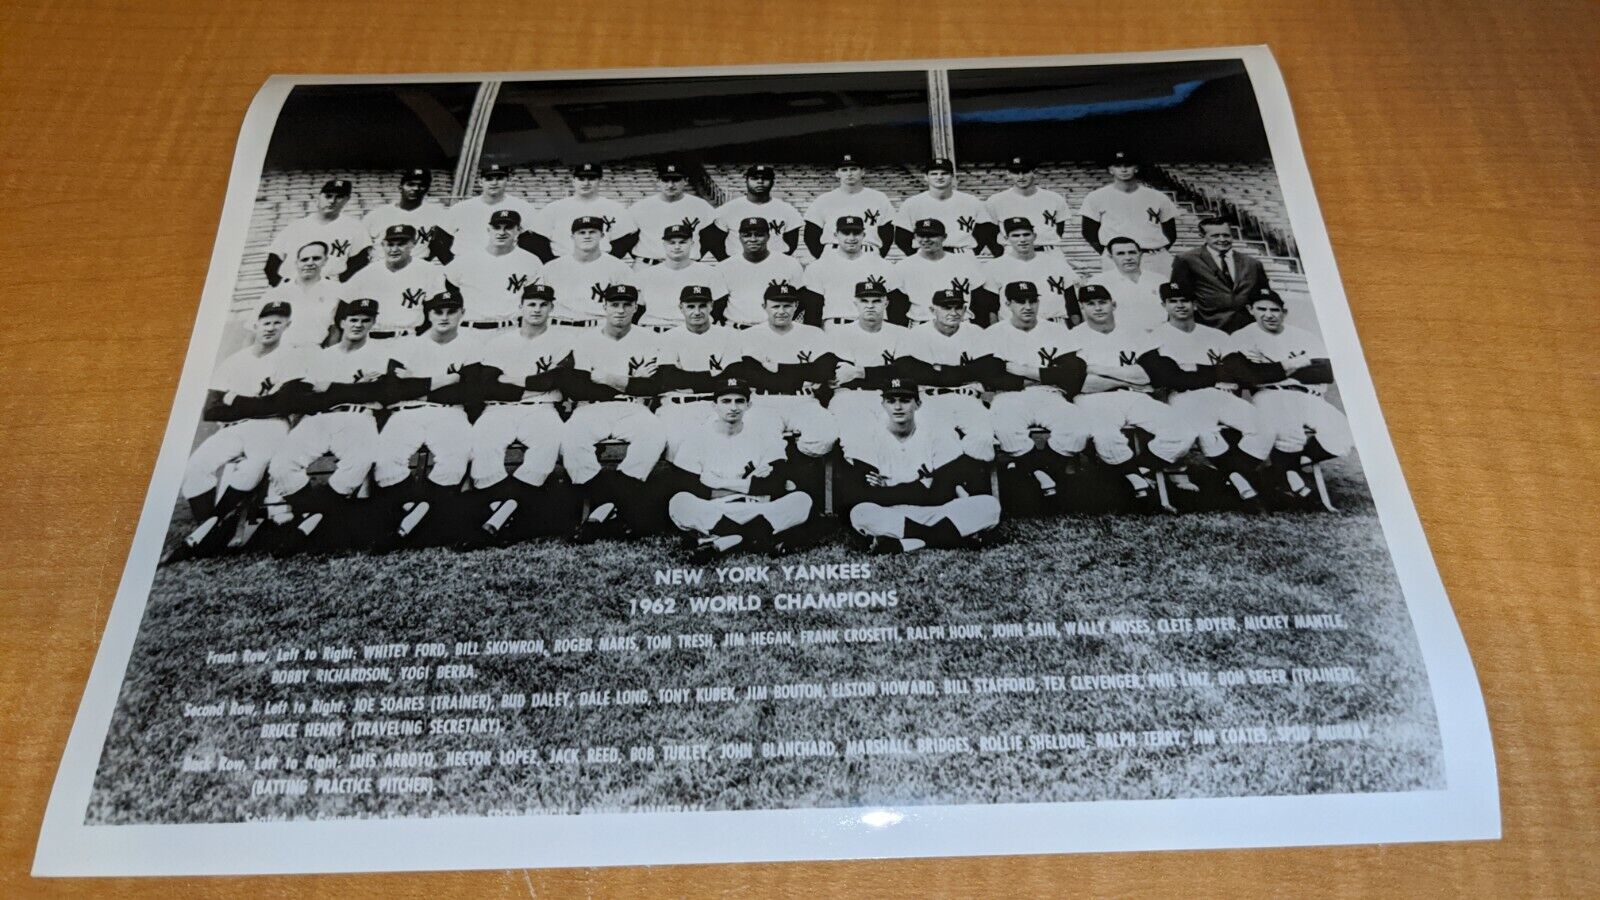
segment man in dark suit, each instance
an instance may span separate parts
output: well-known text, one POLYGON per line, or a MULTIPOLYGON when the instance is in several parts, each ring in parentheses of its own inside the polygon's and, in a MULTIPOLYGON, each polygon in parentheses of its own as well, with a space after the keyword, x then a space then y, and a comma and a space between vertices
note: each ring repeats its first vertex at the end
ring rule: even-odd
POLYGON ((1253 319, 1248 310, 1249 299, 1258 288, 1269 286, 1263 265, 1254 258, 1233 249, 1232 227, 1221 217, 1207 217, 1198 222, 1204 246, 1187 251, 1174 258, 1170 281, 1178 284, 1196 304, 1195 318, 1203 324, 1231 333, 1252 323, 1253 319))

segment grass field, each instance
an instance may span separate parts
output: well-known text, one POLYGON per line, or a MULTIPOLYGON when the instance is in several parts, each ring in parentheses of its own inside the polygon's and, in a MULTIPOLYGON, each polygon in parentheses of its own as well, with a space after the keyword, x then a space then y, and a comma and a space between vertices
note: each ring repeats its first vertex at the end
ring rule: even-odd
MULTIPOLYGON (((473 815, 683 806, 721 809, 1402 791, 1442 787, 1443 771, 1429 690, 1393 567, 1355 462, 1333 466, 1332 489, 1342 512, 1252 514, 1192 513, 1179 516, 1058 516, 1005 522, 994 545, 983 550, 864 558, 837 541, 781 561, 783 564, 868 561, 873 576, 864 582, 783 582, 748 589, 770 601, 758 612, 698 614, 682 607, 687 592, 652 585, 655 570, 684 565, 676 543, 665 538, 579 548, 553 540, 471 552, 414 549, 380 557, 346 555, 281 559, 253 555, 162 566, 153 587, 86 818, 91 823, 239 821, 259 818, 473 815), (981 624, 985 638, 454 657, 431 663, 472 663, 474 678, 293 687, 271 685, 269 663, 207 665, 206 652, 543 638, 547 652, 558 638, 981 624), (1340 613, 1347 629, 996 637, 993 624, 1340 613), (356 697, 649 689, 652 703, 454 713, 350 714, 356 697), (252 771, 256 757, 333 754, 336 776, 428 775, 433 791, 423 794, 252 796, 256 778, 307 776, 301 771, 252 771), (1351 666, 1358 684, 1146 685, 1143 689, 1043 689, 1044 677, 1351 666), (505 732, 491 736, 262 738, 264 723, 453 717, 499 718, 505 732), (929 679, 939 687, 934 695, 745 700, 746 686, 929 679), (772 593, 894 589, 899 602, 891 609, 781 612, 770 607, 772 593), (345 700, 345 713, 194 718, 183 716, 184 703, 345 700), (533 748, 538 762, 500 766, 445 766, 443 753, 471 749, 533 748), (945 679, 1034 677, 1034 692, 946 693, 945 679), (657 689, 727 685, 737 688, 734 702, 660 703, 657 689), (761 741, 835 741, 835 753, 817 758, 762 757, 761 741), (351 754, 433 751, 413 768, 350 769, 351 754), (871 756, 847 754, 847 740, 903 738, 913 752, 871 756), (674 593, 681 599, 674 615, 631 615, 630 599, 674 593), (1275 728, 1361 722, 1368 730, 1358 741, 1275 728), (244 762, 245 771, 180 771, 183 759, 212 759, 219 753, 244 762), (710 757, 693 761, 663 761, 663 745, 709 743, 710 757), (969 746, 953 753, 915 750, 916 738, 964 737, 969 746), (720 759, 721 743, 752 742, 753 759, 720 759), (1023 748, 979 750, 979 737, 1014 736, 1023 748), (622 762, 586 761, 588 748, 616 747, 622 762), (1072 735, 1045 749, 1028 749, 1030 735, 1072 735), (655 762, 628 762, 629 747, 655 747, 655 762), (579 762, 557 761, 552 748, 579 748, 579 762), (1194 728, 1218 731, 1215 744, 1196 737, 1194 728), (1172 731, 1178 738, 1146 739, 1143 732, 1172 731)), ((771 562, 752 556, 731 556, 724 565, 771 562)))

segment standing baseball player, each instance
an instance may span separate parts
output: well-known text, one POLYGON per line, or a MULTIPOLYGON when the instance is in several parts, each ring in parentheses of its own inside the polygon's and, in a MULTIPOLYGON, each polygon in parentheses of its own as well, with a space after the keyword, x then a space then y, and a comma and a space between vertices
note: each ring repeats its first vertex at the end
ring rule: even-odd
POLYGON ((644 309, 639 323, 658 331, 679 326, 684 322, 680 301, 687 287, 694 286, 707 289, 719 309, 725 308, 728 301, 728 289, 719 270, 711 265, 691 258, 696 235, 693 224, 680 222, 665 226, 657 242, 665 255, 660 264, 642 267, 633 273, 644 309))
POLYGON ((852 321, 829 328, 825 338, 838 360, 833 380, 833 391, 828 403, 828 409, 843 443, 850 429, 881 427, 883 419, 881 389, 894 374, 894 366, 909 336, 909 329, 886 321, 890 294, 883 282, 869 279, 856 284, 853 291, 856 314, 852 321))
POLYGON ((220 424, 190 455, 181 490, 197 525, 166 561, 213 553, 227 544, 227 524, 264 479, 269 462, 289 432, 288 415, 292 410, 284 405, 282 389, 293 382, 309 387, 301 380, 306 361, 305 352, 282 341, 293 316, 290 305, 277 300, 262 304, 254 323, 252 344, 226 357, 214 371, 202 419, 220 424))
POLYGON ((1004 253, 984 266, 985 290, 999 299, 1005 286, 1015 282, 1030 282, 1038 287, 1040 298, 1039 318, 1044 321, 1074 326, 1083 320, 1075 297, 1081 278, 1064 255, 1053 250, 1041 252, 1035 246, 1037 234, 1032 220, 1022 215, 1004 218, 1002 225, 1007 247, 1004 253))
POLYGON ((572 339, 574 376, 562 390, 570 398, 580 401, 568 421, 561 442, 561 457, 572 482, 586 492, 591 508, 573 536, 578 543, 587 543, 607 533, 625 535, 645 530, 650 516, 650 494, 646 482, 666 448, 664 429, 646 403, 659 389, 656 380, 659 351, 657 334, 633 325, 638 303, 638 290, 630 284, 615 284, 604 290, 604 320, 601 327, 576 334, 572 339), (627 451, 616 470, 602 467, 596 448, 600 441, 626 441, 627 451))
POLYGON ((915 325, 931 321, 936 317, 929 301, 935 292, 943 290, 956 291, 966 295, 983 288, 985 281, 983 266, 969 253, 956 254, 948 251, 946 243, 947 233, 945 223, 935 217, 917 220, 913 225, 917 246, 916 252, 895 264, 901 290, 907 299, 907 307, 902 317, 897 309, 891 307, 890 320, 915 325))
POLYGON ((463 326, 470 329, 491 330, 517 326, 524 289, 539 283, 544 268, 536 256, 518 245, 523 228, 520 215, 516 210, 500 209, 490 214, 486 234, 469 243, 465 238, 455 245, 455 256, 443 270, 447 280, 459 290, 466 310, 463 326))
POLYGON ((1076 352, 1085 367, 1083 386, 1073 402, 1088 418, 1095 451, 1103 463, 1124 475, 1137 501, 1150 497, 1152 489, 1150 477, 1153 468, 1172 468, 1193 446, 1198 435, 1175 410, 1151 397, 1150 376, 1138 362, 1156 343, 1149 332, 1124 328, 1116 322, 1116 302, 1104 287, 1091 281, 1080 292, 1080 302, 1085 318, 1084 324, 1072 330, 1076 352), (1150 435, 1143 457, 1138 456, 1124 429, 1133 427, 1150 435))
POLYGON ((331 179, 324 184, 316 200, 316 208, 305 216, 290 223, 277 234, 269 247, 264 269, 269 285, 273 287, 287 276, 280 269, 301 248, 315 240, 324 243, 329 249, 329 275, 343 281, 354 275, 369 260, 371 244, 365 228, 356 215, 342 215, 352 195, 352 183, 345 179, 331 179))
POLYGON ((475 242, 485 233, 490 215, 499 210, 509 210, 517 213, 524 229, 520 239, 525 248, 540 255, 541 260, 549 260, 549 244, 541 243, 529 229, 529 224, 535 221, 536 207, 527 200, 508 191, 512 167, 499 163, 488 163, 481 166, 479 172, 479 194, 451 205, 443 225, 445 232, 436 243, 445 250, 440 260, 448 260, 453 252, 455 241, 475 242))
POLYGON ((747 328, 764 323, 768 319, 763 306, 765 295, 770 288, 782 285, 798 291, 805 281, 802 265, 790 255, 770 252, 771 225, 767 219, 755 215, 741 220, 737 227, 741 252, 718 263, 716 267, 722 276, 728 291, 729 300, 724 316, 727 323, 737 328, 747 328))
POLYGON ((864 169, 854 154, 846 153, 840 157, 836 171, 840 186, 823 194, 812 201, 805 214, 804 241, 813 259, 820 259, 827 248, 835 246, 839 243, 835 236, 838 222, 845 217, 862 223, 860 246, 880 257, 886 254, 894 241, 894 206, 886 194, 864 185, 864 169))
POLYGON ((910 328, 896 363, 896 370, 908 376, 921 386, 926 421, 940 421, 955 429, 960 436, 963 452, 974 460, 988 462, 993 460, 995 439, 989 412, 980 399, 986 381, 1004 366, 991 352, 982 328, 966 325, 967 309, 966 294, 958 290, 946 288, 934 292, 931 299, 934 315, 933 321, 910 328))
POLYGON ((846 464, 837 492, 853 531, 870 541, 871 552, 912 552, 926 547, 949 548, 981 546, 981 535, 999 523, 1002 509, 997 498, 987 493, 982 474, 964 455, 962 442, 947 426, 920 415, 921 395, 913 381, 895 376, 882 389, 883 420, 880 426, 854 433, 842 449, 846 464))
POLYGON ((1118 236, 1112 239, 1106 250, 1112 262, 1111 267, 1092 276, 1089 281, 1105 288, 1116 302, 1119 328, 1147 331, 1165 323, 1166 317, 1160 298, 1161 286, 1167 282, 1164 277, 1145 265, 1151 256, 1140 251, 1137 243, 1131 238, 1118 236))
POLYGON ((785 537, 809 519, 813 505, 812 498, 783 475, 788 462, 784 438, 780 430, 746 423, 750 401, 750 388, 737 378, 717 379, 712 388, 715 415, 701 429, 687 438, 673 463, 696 480, 690 489, 677 492, 668 501, 668 515, 675 526, 698 537, 692 560, 702 563, 737 547, 786 553, 785 537))
POLYGON ((1287 310, 1282 297, 1269 287, 1258 288, 1248 309, 1256 321, 1233 334, 1237 355, 1223 368, 1231 379, 1252 390, 1251 400, 1264 426, 1275 438, 1272 456, 1273 480, 1300 498, 1311 493, 1300 474, 1301 466, 1347 455, 1353 447, 1353 437, 1344 414, 1326 400, 1327 388, 1334 382, 1331 362, 1320 338, 1308 331, 1286 324, 1287 310))
MULTIPOLYGON (((1161 299, 1167 313, 1167 322, 1151 331, 1153 346, 1138 360, 1149 376, 1152 387, 1167 392, 1166 401, 1198 435, 1199 446, 1243 501, 1257 497, 1248 475, 1263 466, 1273 449, 1274 436, 1263 424, 1255 408, 1236 393, 1237 389, 1218 375, 1225 358, 1235 351, 1235 343, 1225 332, 1196 322, 1196 305, 1178 283, 1167 283, 1161 287, 1161 299), (1236 446, 1230 446, 1221 429, 1235 429, 1240 435, 1236 446)), ((1198 489, 1184 472, 1173 475, 1174 484, 1181 490, 1194 491, 1198 489)))
POLYGON ((380 263, 366 267, 344 285, 340 295, 345 300, 367 298, 375 299, 378 304, 378 320, 368 337, 377 340, 408 336, 416 332, 425 320, 422 304, 426 299, 446 290, 448 286, 442 265, 414 258, 417 234, 413 226, 401 224, 388 227, 383 234, 383 257, 380 263))
POLYGON ((321 241, 312 241, 294 251, 294 277, 283 280, 263 294, 263 303, 286 304, 294 313, 280 339, 285 345, 317 348, 337 340, 337 334, 333 329, 333 312, 342 288, 336 281, 323 277, 329 253, 327 244, 321 241))
POLYGON ((555 306, 552 323, 565 326, 590 327, 600 324, 603 312, 602 300, 607 289, 613 286, 632 282, 632 269, 624 262, 604 252, 603 246, 605 222, 594 216, 581 216, 569 223, 572 251, 549 262, 543 269, 543 278, 555 291, 555 306))
MULTIPOLYGON (((831 246, 806 268, 804 274, 804 287, 813 297, 820 298, 820 325, 829 326, 852 323, 857 315, 856 288, 861 282, 873 281, 883 289, 885 297, 899 292, 899 274, 897 269, 866 243, 867 229, 864 218, 853 215, 842 215, 832 223, 831 246)), ((907 301, 900 293, 899 304, 903 307, 907 301)), ((880 406, 875 395, 872 405, 880 406)))
MULTIPOLYGON (((1036 224, 1038 229, 1034 234, 1034 245, 1048 251, 1058 251, 1063 241, 1071 213, 1065 198, 1059 193, 1038 186, 1034 162, 1026 157, 1014 156, 1006 163, 1012 186, 990 196, 985 202, 992 220, 1003 224, 1008 220, 1022 219, 1036 224)), ((1010 244, 1008 230, 1003 227, 1000 236, 1005 243, 1010 244)))
POLYGON ((744 225, 752 219, 758 219, 766 223, 767 250, 774 256, 792 255, 799 246, 803 217, 788 201, 771 196, 776 174, 772 165, 751 165, 745 172, 746 191, 743 195, 728 201, 716 209, 711 229, 704 237, 706 245, 717 259, 724 260, 738 256, 740 250, 748 247, 744 240, 744 225))
MULTIPOLYGON (((1088 193, 1080 209, 1082 237, 1096 253, 1104 253, 1114 237, 1128 237, 1147 255, 1146 266, 1165 282, 1173 264, 1169 250, 1177 237, 1177 207, 1169 195, 1143 184, 1139 179, 1140 163, 1127 151, 1116 151, 1107 166, 1113 181, 1088 193)), ((1113 261, 1108 256, 1103 262, 1103 269, 1110 269, 1113 261)))
POLYGON ((628 210, 638 230, 639 238, 632 252, 635 259, 650 266, 668 259, 663 236, 667 228, 686 230, 692 243, 688 256, 697 260, 705 255, 704 247, 700 245, 700 234, 714 222, 715 210, 706 200, 687 191, 688 183, 687 174, 679 164, 668 162, 657 166, 658 192, 632 203, 628 210))
POLYGON ((410 225, 417 233, 421 259, 438 260, 435 247, 441 243, 447 231, 443 226, 448 216, 448 209, 438 202, 427 197, 432 183, 432 173, 430 169, 414 168, 401 173, 397 199, 368 210, 362 220, 371 244, 378 245, 390 225, 403 224, 410 225))
POLYGON ((570 255, 574 249, 570 224, 580 217, 601 222, 601 251, 621 259, 626 258, 639 240, 639 227, 626 207, 619 201, 602 193, 601 188, 605 169, 598 163, 583 163, 572 167, 572 195, 549 203, 540 213, 534 229, 549 240, 552 253, 557 257, 570 255))
POLYGON ((928 220, 939 221, 948 237, 945 247, 947 251, 962 254, 974 254, 988 248, 996 256, 1001 252, 997 238, 997 229, 983 201, 955 188, 955 168, 951 159, 934 158, 925 168, 925 178, 929 189, 906 200, 901 206, 896 219, 896 242, 908 257, 914 252, 913 243, 919 223, 928 220))

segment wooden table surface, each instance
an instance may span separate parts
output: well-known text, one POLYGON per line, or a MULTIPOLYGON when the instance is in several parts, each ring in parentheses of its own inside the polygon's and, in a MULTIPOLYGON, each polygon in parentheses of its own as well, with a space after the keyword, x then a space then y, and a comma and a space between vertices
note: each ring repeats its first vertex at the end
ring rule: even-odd
POLYGON ((6 460, 0 518, 0 895, 276 895, 846 894, 888 896, 1098 893, 1182 895, 1357 894, 1600 894, 1600 580, 1595 508, 1600 502, 1600 297, 1593 273, 1600 104, 1600 8, 1592 3, 1171 2, 1067 3, 664 2, 448 3, 9 2, 0 6, 0 292, 0 444, 6 460), (1482 681, 1499 758, 1505 839, 1492 843, 1256 851, 259 879, 31 880, 28 874, 44 806, 124 561, 168 414, 211 252, 237 132, 253 93, 270 73, 383 73, 798 62, 1151 50, 1270 43, 1285 73, 1314 181, 1393 438, 1482 681))

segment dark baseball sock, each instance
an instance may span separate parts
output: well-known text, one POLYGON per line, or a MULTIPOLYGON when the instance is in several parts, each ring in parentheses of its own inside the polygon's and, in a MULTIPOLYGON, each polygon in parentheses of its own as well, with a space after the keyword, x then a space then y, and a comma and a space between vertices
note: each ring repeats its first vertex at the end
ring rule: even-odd
POLYGON ((774 533, 771 523, 764 517, 757 516, 741 526, 741 532, 744 536, 746 544, 752 547, 764 547, 770 544, 774 533))
POLYGON ((737 534, 742 534, 742 526, 726 516, 721 516, 713 527, 709 531, 710 534, 716 536, 729 536, 737 534))
POLYGON ((209 490, 201 494, 187 499, 190 511, 195 524, 199 525, 214 514, 216 506, 212 491, 209 490))
POLYGON ((216 502, 214 514, 221 518, 225 518, 235 511, 250 497, 252 492, 240 490, 232 487, 224 488, 223 494, 216 502))
POLYGON ((949 518, 942 518, 929 525, 907 521, 904 527, 905 538, 923 540, 929 547, 956 547, 962 542, 962 535, 954 523, 949 518))

